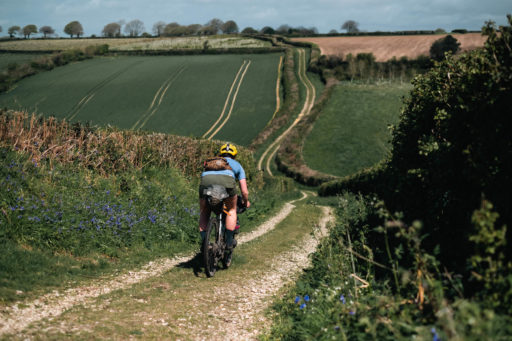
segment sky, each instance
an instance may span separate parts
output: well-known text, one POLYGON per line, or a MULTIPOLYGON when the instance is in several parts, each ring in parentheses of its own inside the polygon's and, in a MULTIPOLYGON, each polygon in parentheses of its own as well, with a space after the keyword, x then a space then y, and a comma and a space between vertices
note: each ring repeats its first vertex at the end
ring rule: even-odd
POLYGON ((276 28, 284 24, 294 27, 303 26, 307 28, 316 27, 320 33, 326 33, 333 29, 342 32, 341 25, 347 20, 355 20, 361 31, 433 30, 440 28, 450 31, 456 29, 479 30, 487 20, 493 20, 499 25, 507 24, 506 13, 512 13, 512 0, 506 0, 308 0, 70 0, 0 0, 0 25, 3 29, 0 36, 6 36, 8 27, 15 25, 22 27, 28 24, 35 24, 38 28, 47 25, 55 29, 57 35, 66 36, 63 30, 65 25, 71 21, 78 20, 83 26, 85 36, 99 35, 106 24, 123 20, 127 22, 136 19, 143 21, 146 32, 151 32, 154 22, 161 21, 166 23, 177 22, 182 25, 197 24, 204 24, 214 17, 224 21, 234 20, 241 30, 246 27, 260 29, 265 26, 276 28))

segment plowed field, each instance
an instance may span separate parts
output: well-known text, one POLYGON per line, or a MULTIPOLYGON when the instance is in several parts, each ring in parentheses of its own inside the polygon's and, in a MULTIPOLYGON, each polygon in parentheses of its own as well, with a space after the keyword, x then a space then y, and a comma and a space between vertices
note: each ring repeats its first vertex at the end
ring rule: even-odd
MULTIPOLYGON (((409 58, 416 58, 421 55, 429 56, 429 50, 433 42, 445 36, 446 35, 412 35, 408 36, 373 36, 351 37, 329 37, 307 38, 295 38, 291 40, 296 41, 311 42, 318 45, 323 55, 332 55, 345 56, 350 53, 356 55, 359 53, 373 53, 377 61, 386 61, 394 57, 399 58, 405 56, 409 58)), ((461 51, 471 50, 483 46, 487 37, 483 36, 479 33, 469 33, 467 34, 452 34, 461 44, 461 51)))

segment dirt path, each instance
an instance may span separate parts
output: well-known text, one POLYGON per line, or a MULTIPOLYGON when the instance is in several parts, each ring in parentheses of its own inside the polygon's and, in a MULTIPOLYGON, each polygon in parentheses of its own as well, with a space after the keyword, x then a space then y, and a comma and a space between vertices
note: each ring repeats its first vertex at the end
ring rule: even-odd
MULTIPOLYGON (((44 319, 57 317, 66 311, 80 305, 87 307, 100 295, 106 295, 117 290, 122 290, 149 279, 160 276, 178 265, 191 261, 194 255, 190 254, 168 259, 161 259, 148 263, 139 270, 133 271, 105 280, 99 280, 87 286, 69 289, 63 292, 54 291, 31 302, 19 302, 0 311, 0 335, 21 333, 26 327, 33 323, 44 319)), ((262 236, 273 229, 293 211, 295 202, 305 199, 307 196, 304 192, 302 198, 286 203, 278 213, 253 231, 239 238, 239 244, 244 244, 262 236)))
POLYGON ((273 176, 270 166, 270 162, 274 157, 280 147, 280 143, 283 139, 298 123, 303 117, 309 114, 315 102, 316 96, 315 88, 307 76, 306 71, 306 54, 304 49, 298 49, 299 57, 299 70, 298 74, 300 82, 303 84, 306 90, 306 99, 302 109, 298 116, 292 124, 279 136, 273 142, 264 152, 261 156, 258 162, 258 169, 264 170, 263 165, 265 162, 265 169, 269 175, 273 176))

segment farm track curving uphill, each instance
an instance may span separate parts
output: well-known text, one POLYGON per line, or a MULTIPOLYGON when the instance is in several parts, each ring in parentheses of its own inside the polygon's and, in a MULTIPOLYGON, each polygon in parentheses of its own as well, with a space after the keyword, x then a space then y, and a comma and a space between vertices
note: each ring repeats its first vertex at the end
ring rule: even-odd
MULTIPOLYGON (((172 259, 161 259, 148 263, 139 270, 133 271, 105 280, 96 280, 85 286, 47 294, 31 302, 22 302, 3 308, 0 314, 0 335, 8 335, 25 338, 29 335, 46 338, 50 330, 67 333, 72 331, 79 337, 81 332, 90 330, 91 325, 81 318, 68 321, 69 317, 77 313, 82 316, 78 309, 92 314, 95 320, 94 325, 103 323, 112 310, 98 309, 98 301, 100 306, 109 305, 114 301, 128 301, 128 305, 121 309, 130 309, 130 304, 136 303, 130 293, 153 286, 155 282, 170 281, 189 294, 184 296, 168 289, 166 293, 170 296, 161 301, 158 295, 155 299, 164 305, 164 311, 170 308, 179 316, 180 310, 185 309, 190 314, 201 318, 195 322, 190 323, 182 331, 181 319, 175 316, 171 320, 178 333, 185 333, 187 339, 198 338, 195 332, 200 324, 218 324, 215 334, 208 334, 209 339, 225 339, 226 334, 233 334, 244 339, 252 338, 259 332, 258 321, 264 320, 264 308, 268 306, 269 300, 283 285, 287 283, 302 269, 309 264, 308 255, 315 251, 320 236, 324 236, 327 224, 333 220, 332 211, 327 208, 322 208, 313 221, 302 221, 301 232, 297 232, 296 217, 289 214, 298 209, 303 213, 315 209, 304 203, 300 207, 294 204, 303 200, 309 195, 304 192, 302 198, 287 202, 278 213, 250 233, 242 234, 238 244, 242 245, 263 237, 265 241, 258 241, 256 246, 243 247, 239 252, 252 254, 261 250, 259 244, 263 245, 275 239, 280 248, 275 251, 272 242, 269 246, 275 259, 266 260, 272 265, 269 269, 260 264, 256 269, 240 266, 221 273, 214 279, 208 280, 191 276, 184 264, 191 263, 193 255, 178 256, 172 259), (292 245, 283 246, 280 233, 286 233, 282 228, 295 232, 301 241, 292 245), (230 276, 226 278, 241 288, 236 295, 226 300, 220 299, 229 296, 230 287, 226 286, 222 276, 230 276), (223 316, 231 318, 241 317, 234 324, 243 322, 235 331, 222 320, 217 319, 223 316), (194 288, 198 281, 200 286, 205 286, 219 293, 213 296, 210 290, 194 292, 194 288), (319 227, 322 232, 314 237, 310 234, 311 224, 319 227), (263 271, 265 276, 255 276, 255 272, 263 271), (200 294, 200 309, 196 309, 198 300, 200 294), (280 228, 268 235, 279 224, 280 228), (207 311, 201 310, 204 306, 208 306, 207 311), (67 328, 67 324, 72 324, 73 328, 67 328), (223 310, 222 315, 214 313, 223 310), (247 297, 239 300, 235 297, 247 297), (179 265, 181 270, 175 269, 179 265)), ((152 318, 147 318, 133 323, 145 326, 151 323, 152 318)), ((134 313, 138 314, 146 313, 138 308, 134 313)), ((132 323, 121 318, 122 323, 132 323)))
POLYGON ((273 176, 270 166, 271 161, 274 157, 280 147, 280 143, 283 139, 300 121, 303 117, 309 114, 315 102, 316 96, 315 88, 307 76, 306 71, 307 69, 306 54, 304 49, 298 49, 299 57, 299 67, 298 73, 299 79, 305 88, 306 92, 306 98, 302 109, 298 116, 290 126, 279 136, 272 143, 262 154, 258 162, 258 169, 264 170, 263 165, 265 161, 266 171, 270 176, 273 176))
POLYGON ((244 61, 237 74, 232 84, 224 105, 223 109, 218 119, 202 137, 211 140, 222 128, 228 121, 232 113, 240 87, 242 83, 248 69, 251 63, 251 61, 244 60, 244 61), (218 125, 221 120, 222 120, 229 102, 230 104, 230 108, 227 115, 222 123, 218 125), (236 85, 236 89, 233 95, 232 94, 233 90, 236 85))

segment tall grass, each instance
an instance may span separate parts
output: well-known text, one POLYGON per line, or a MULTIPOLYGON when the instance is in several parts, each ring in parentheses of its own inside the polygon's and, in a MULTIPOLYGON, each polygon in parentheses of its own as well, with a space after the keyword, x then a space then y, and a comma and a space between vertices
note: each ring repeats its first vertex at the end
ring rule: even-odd
MULTIPOLYGON (((162 134, 118 130, 114 128, 93 128, 86 125, 74 124, 52 118, 41 118, 21 112, 0 112, 0 146, 7 146, 18 151, 26 153, 36 162, 47 160, 51 163, 57 161, 63 164, 74 164, 86 168, 93 169, 104 175, 152 166, 164 166, 176 169, 188 176, 198 176, 202 169, 202 161, 217 152, 220 142, 195 139, 186 137, 162 134)), ((261 182, 253 165, 252 154, 244 148, 240 148, 239 160, 245 167, 248 178, 254 182, 261 182)))
POLYGON ((271 332, 263 339, 274 340, 480 340, 509 339, 512 334, 512 317, 489 306, 488 302, 466 298, 459 277, 441 267, 434 256, 423 249, 423 229, 418 221, 409 226, 400 221, 399 217, 389 214, 375 198, 365 198, 345 193, 340 196, 337 209, 337 223, 313 258, 313 266, 301 276, 294 287, 280 300, 273 307, 275 314, 271 332))

